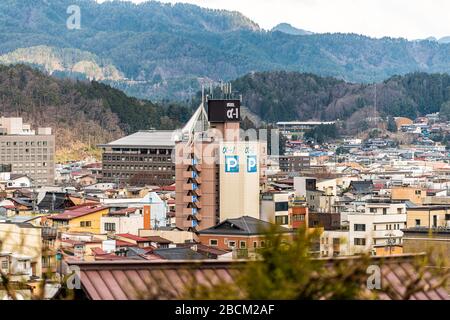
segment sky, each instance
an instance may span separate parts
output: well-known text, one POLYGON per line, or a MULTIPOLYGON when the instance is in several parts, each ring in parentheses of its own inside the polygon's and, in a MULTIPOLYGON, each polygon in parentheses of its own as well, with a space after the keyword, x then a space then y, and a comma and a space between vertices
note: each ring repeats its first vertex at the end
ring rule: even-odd
MULTIPOLYGON (((356 33, 378 38, 386 36, 393 37, 402 37, 411 40, 427 38, 431 36, 439 38, 450 35, 450 1, 446 0, 186 0, 182 1, 166 0, 160 1, 174 3, 179 2, 190 3, 209 8, 239 11, 257 23, 264 29, 269 29, 281 22, 285 22, 299 28, 319 33, 331 32, 356 33)), ((136 3, 140 3, 148 0, 128 0, 136 3)), ((106 0, 97 0, 101 2, 106 0)))

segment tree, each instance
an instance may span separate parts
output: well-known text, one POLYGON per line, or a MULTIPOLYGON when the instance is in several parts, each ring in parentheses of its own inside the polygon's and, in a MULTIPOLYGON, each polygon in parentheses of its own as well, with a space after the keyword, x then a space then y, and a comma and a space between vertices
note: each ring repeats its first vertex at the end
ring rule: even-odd
POLYGON ((397 131, 397 125, 393 117, 391 116, 389 116, 387 120, 387 130, 393 133, 396 133, 397 131))
POLYGON ((330 139, 336 139, 339 137, 337 128, 335 124, 330 124, 332 125, 320 125, 309 131, 305 133, 304 137, 306 138, 304 139, 312 139, 316 141, 317 143, 321 144, 325 142, 330 139))
POLYGON ((447 121, 450 120, 450 101, 446 101, 441 105, 440 112, 440 119, 443 120, 447 121))

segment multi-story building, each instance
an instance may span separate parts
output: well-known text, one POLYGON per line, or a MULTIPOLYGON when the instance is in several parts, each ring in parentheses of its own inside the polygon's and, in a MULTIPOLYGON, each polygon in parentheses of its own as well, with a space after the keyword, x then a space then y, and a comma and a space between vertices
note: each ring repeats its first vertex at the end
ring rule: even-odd
POLYGON ((175 154, 176 164, 176 223, 178 228, 200 230, 212 227, 221 221, 232 218, 238 218, 245 215, 259 218, 259 203, 260 179, 264 172, 265 164, 266 144, 255 141, 243 141, 240 137, 240 100, 208 100, 208 114, 202 103, 186 125, 179 133, 175 154))
POLYGON ((446 228, 450 227, 450 205, 431 205, 427 206, 423 206, 411 207, 407 209, 407 228, 446 228))
POLYGON ((175 182, 175 165, 172 158, 172 154, 175 144, 173 131, 162 131, 151 130, 147 131, 141 131, 109 143, 99 146, 103 149, 102 164, 102 182, 136 186, 153 185, 159 186, 170 185, 175 182))
POLYGON ((30 125, 24 124, 22 118, 10 118, 0 117, 0 166, 5 167, 11 167, 11 173, 16 174, 23 174, 28 176, 33 179, 34 185, 53 185, 55 178, 55 167, 54 163, 55 145, 55 137, 52 133, 51 128, 38 128, 37 131, 31 129, 30 125))
POLYGON ((310 157, 307 153, 302 155, 283 155, 278 157, 279 164, 279 168, 281 172, 299 172, 305 168, 311 167, 310 166, 310 157))
POLYGON ((365 208, 363 212, 354 212, 348 213, 347 217, 349 228, 349 236, 350 252, 354 254, 368 252, 377 255, 382 255, 402 253, 402 240, 403 234, 402 229, 406 228, 406 222, 407 218, 406 211, 406 207, 404 203, 398 203, 387 200, 378 199, 369 201, 365 204, 365 208))
POLYGON ((289 227, 290 223, 289 218, 289 198, 290 194, 287 192, 267 192, 261 195, 260 214, 261 220, 262 220, 280 225, 284 227, 289 227))

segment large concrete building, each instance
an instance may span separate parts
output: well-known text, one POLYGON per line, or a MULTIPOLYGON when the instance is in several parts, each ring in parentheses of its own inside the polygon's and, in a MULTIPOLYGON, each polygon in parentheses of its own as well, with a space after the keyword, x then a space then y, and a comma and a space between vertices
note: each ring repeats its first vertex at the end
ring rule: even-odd
POLYGON ((159 131, 153 130, 141 131, 109 143, 99 146, 103 149, 102 164, 103 175, 102 182, 107 183, 115 183, 123 185, 130 185, 137 186, 152 185, 161 186, 170 185, 175 182, 175 166, 171 156, 175 145, 174 138, 174 132, 162 130, 159 131))
POLYGON ((259 204, 260 178, 264 173, 267 144, 256 141, 243 141, 240 136, 240 100, 208 100, 208 114, 202 103, 190 120, 180 132, 176 148, 176 223, 179 228, 190 230, 201 230, 212 227, 221 221, 248 216, 259 218, 259 204))
POLYGON ((12 174, 21 174, 29 176, 33 180, 33 184, 38 186, 43 185, 53 185, 55 178, 55 167, 54 163, 55 145, 55 137, 52 133, 51 128, 38 128, 37 131, 31 129, 30 124, 24 124, 22 118, 10 118, 0 117, 0 167, 5 168, 10 168, 12 174))

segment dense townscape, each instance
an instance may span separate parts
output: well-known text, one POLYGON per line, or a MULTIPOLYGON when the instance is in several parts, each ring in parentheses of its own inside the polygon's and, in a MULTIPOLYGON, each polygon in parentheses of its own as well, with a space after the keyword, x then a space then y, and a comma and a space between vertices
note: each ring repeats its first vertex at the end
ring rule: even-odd
MULTIPOLYGON (((261 250, 270 245, 265 232, 272 227, 288 242, 294 240, 298 228, 319 231, 307 250, 312 258, 339 258, 367 254, 374 257, 400 257, 424 252, 431 246, 448 254, 448 246, 450 197, 448 191, 450 170, 449 153, 444 144, 430 140, 430 134, 446 135, 450 124, 441 120, 438 113, 415 119, 394 118, 397 137, 410 136, 412 144, 400 145, 397 138, 384 138, 379 132, 377 137, 331 139, 321 144, 310 138, 311 131, 330 126, 336 126, 335 122, 278 122, 274 131, 284 136, 284 155, 267 154, 267 140, 243 141, 239 136, 239 120, 224 120, 222 113, 213 113, 225 102, 240 100, 208 100, 208 113, 203 102, 184 127, 174 131, 154 130, 140 131, 100 146, 102 150, 101 161, 87 158, 83 161, 54 164, 55 140, 51 128, 38 128, 36 132, 20 118, 1 118, 1 160, 10 164, 1 167, 0 235, 2 271, 14 281, 30 285, 19 292, 25 299, 39 293, 50 299, 62 289, 55 276, 76 266, 88 275, 91 265, 98 274, 82 277, 82 295, 95 299, 119 298, 114 288, 109 291, 102 287, 109 279, 107 262, 120 263, 120 271, 131 272, 137 262, 177 263, 175 269, 194 262, 229 264, 235 261, 259 259, 261 250), (208 136, 210 128, 217 128, 233 138, 215 144, 208 136), (215 155, 215 150, 224 155, 224 161, 207 161, 215 155), (44 278, 46 282, 44 293, 36 289, 44 278), (247 162, 233 161, 239 157, 247 157, 247 162)), ((133 275, 134 282, 142 276, 133 275)))
MULTIPOLYGON (((171 313, 177 316, 207 316, 221 311, 228 315, 269 315, 281 308, 261 301, 301 300, 449 300, 450 210, 450 37, 411 39, 366 36, 354 33, 322 33, 303 30, 284 22, 266 29, 239 12, 209 8, 174 1, 5 0, 0 3, 0 300, 182 300, 171 313), (231 301, 220 306, 184 304, 184 301, 231 301), (259 301, 249 306, 238 301, 259 301)), ((294 8, 329 10, 321 1, 298 2, 286 4, 294 8)), ((351 10, 337 8, 323 23, 339 15, 339 23, 352 22, 343 14, 359 7, 352 1, 351 10)), ((281 19, 272 3, 274 18, 265 15, 264 23, 281 19)), ((380 5, 369 9, 396 12, 392 7, 380 5)))

